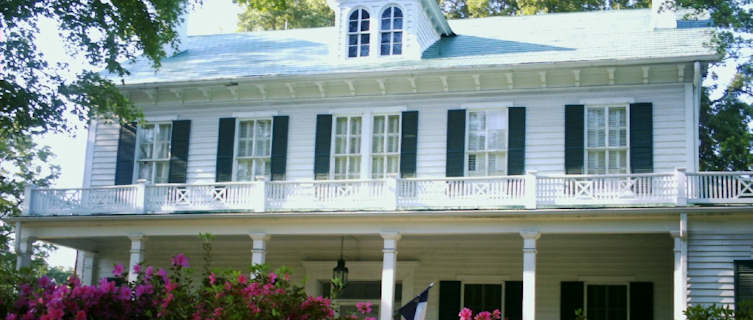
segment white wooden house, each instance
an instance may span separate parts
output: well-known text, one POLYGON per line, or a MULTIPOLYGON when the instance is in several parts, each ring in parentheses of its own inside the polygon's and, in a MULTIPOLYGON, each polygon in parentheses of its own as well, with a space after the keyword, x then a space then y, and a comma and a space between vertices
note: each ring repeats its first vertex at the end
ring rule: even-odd
POLYGON ((28 187, 23 217, 7 219, 18 226, 19 267, 27 263, 31 241, 42 240, 78 249, 77 272, 87 283, 109 275, 114 263, 166 265, 170 256, 182 251, 200 265, 200 232, 215 234, 215 266, 241 269, 256 263, 292 267, 310 295, 324 294, 341 251, 348 269, 351 291, 340 300, 345 309, 353 301, 371 300, 380 306, 380 320, 390 319, 393 310, 432 282, 438 283, 430 293, 427 319, 456 319, 459 308, 501 309, 508 319, 573 319, 575 309, 583 309, 590 319, 681 319, 687 304, 726 304, 752 297, 753 257, 753 177, 747 172, 698 172, 698 125, 701 78, 717 52, 705 45, 712 35, 707 21, 683 20, 671 11, 624 10, 446 21, 434 0, 330 0, 336 15, 336 27, 187 37, 180 52, 166 60, 156 74, 145 61, 135 63, 120 89, 144 110, 146 122, 131 126, 94 119, 89 129, 84 189, 44 189, 28 187))

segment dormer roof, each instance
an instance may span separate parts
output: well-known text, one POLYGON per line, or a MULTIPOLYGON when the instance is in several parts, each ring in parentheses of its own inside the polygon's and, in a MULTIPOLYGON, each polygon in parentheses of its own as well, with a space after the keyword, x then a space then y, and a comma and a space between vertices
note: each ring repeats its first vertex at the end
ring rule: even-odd
POLYGON ((449 69, 457 70, 495 67, 512 69, 540 65, 554 65, 650 63, 717 60, 716 51, 705 44, 710 40, 712 30, 707 22, 699 21, 688 22, 678 21, 677 28, 654 30, 651 26, 651 9, 638 9, 527 16, 451 20, 447 22, 456 35, 442 38, 424 51, 418 60, 375 59, 365 63, 345 63, 331 57, 332 43, 337 40, 335 27, 195 36, 189 36, 181 54, 163 60, 162 68, 155 73, 146 60, 140 60, 128 66, 132 74, 125 79, 125 85, 135 84, 264 78, 284 76, 323 76, 348 73, 399 72, 416 72, 449 69))

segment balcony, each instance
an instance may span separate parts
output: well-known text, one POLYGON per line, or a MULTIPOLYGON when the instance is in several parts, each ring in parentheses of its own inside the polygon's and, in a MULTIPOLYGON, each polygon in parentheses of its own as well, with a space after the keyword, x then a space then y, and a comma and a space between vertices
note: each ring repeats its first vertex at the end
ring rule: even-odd
POLYGON ((234 182, 206 184, 144 184, 91 188, 61 189, 43 189, 27 187, 23 213, 27 216, 141 214, 157 214, 199 212, 278 212, 307 211, 381 211, 414 210, 577 208, 598 207, 648 207, 704 205, 753 204, 753 172, 709 172, 687 173, 681 168, 674 172, 666 173, 603 175, 538 175, 534 172, 518 176, 486 177, 383 179, 377 180, 275 181, 234 182))

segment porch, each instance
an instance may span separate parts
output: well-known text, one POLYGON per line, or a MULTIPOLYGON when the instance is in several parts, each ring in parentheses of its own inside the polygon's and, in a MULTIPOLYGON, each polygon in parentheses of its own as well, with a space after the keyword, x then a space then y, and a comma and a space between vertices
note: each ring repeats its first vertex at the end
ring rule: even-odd
POLYGON ((680 168, 674 172, 664 173, 605 175, 555 175, 532 172, 520 176, 351 180, 274 181, 235 182, 202 184, 141 184, 92 188, 56 189, 28 188, 24 210, 25 216, 137 214, 162 214, 200 212, 259 212, 374 211, 504 209, 573 208, 598 207, 681 207, 699 205, 753 204, 753 172, 705 172, 689 173, 680 168))
MULTIPOLYGON (((201 241, 195 236, 197 229, 215 234, 213 267, 246 270, 250 264, 268 263, 273 269, 284 265, 293 269, 293 280, 302 284, 310 295, 326 294, 326 285, 340 255, 340 245, 343 240, 343 256, 349 269, 349 280, 365 288, 364 293, 379 287, 378 296, 367 295, 342 301, 345 306, 357 300, 367 300, 388 310, 396 309, 433 282, 437 285, 430 291, 427 320, 457 319, 458 307, 499 308, 511 319, 560 319, 563 308, 563 283, 578 283, 583 290, 580 297, 584 310, 595 312, 599 289, 625 290, 625 301, 613 308, 625 307, 623 319, 630 319, 630 312, 650 310, 654 319, 677 319, 672 310, 683 309, 686 300, 684 271, 687 251, 680 220, 674 215, 661 217, 603 218, 581 218, 562 221, 503 219, 456 219, 440 221, 376 218, 363 221, 353 228, 345 220, 337 223, 300 221, 294 218, 281 221, 187 221, 96 223, 101 229, 82 232, 58 224, 54 227, 25 222, 26 239, 40 239, 80 249, 79 272, 86 281, 108 276, 114 264, 133 265, 137 263, 166 267, 172 254, 183 253, 189 257, 193 268, 202 269, 201 241), (630 304, 631 284, 650 284, 653 298, 639 306, 630 304), (491 302, 478 296, 489 296, 489 292, 500 292, 499 296, 491 295, 491 302), (397 224, 410 225, 413 232, 398 228, 397 224), (375 228, 396 231, 374 232, 375 228), (347 235, 335 230, 352 230, 347 235), (262 231, 240 232, 241 229, 262 231), (456 302, 448 306, 447 300, 456 302)), ((78 229, 92 228, 92 224, 86 223, 78 229)))

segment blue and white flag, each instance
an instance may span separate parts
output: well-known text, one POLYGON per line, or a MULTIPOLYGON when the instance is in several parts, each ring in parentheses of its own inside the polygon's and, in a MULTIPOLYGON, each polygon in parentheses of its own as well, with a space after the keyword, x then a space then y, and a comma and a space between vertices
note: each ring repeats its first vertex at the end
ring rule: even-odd
POLYGON ((398 310, 400 314, 406 320, 424 320, 426 314, 428 295, 429 290, 435 285, 432 282, 423 292, 414 298, 409 302, 403 306, 398 310))

